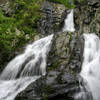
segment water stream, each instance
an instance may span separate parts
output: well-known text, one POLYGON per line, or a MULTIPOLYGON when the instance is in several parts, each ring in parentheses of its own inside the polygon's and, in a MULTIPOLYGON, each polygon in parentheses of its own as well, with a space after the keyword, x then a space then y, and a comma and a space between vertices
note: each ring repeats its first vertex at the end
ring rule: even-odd
POLYGON ((71 12, 66 16, 65 23, 63 28, 63 32, 67 31, 68 32, 74 32, 75 31, 74 24, 73 11, 74 13, 73 9, 69 11, 71 12))
POLYGON ((51 41, 53 37, 53 35, 49 35, 51 36, 48 36, 39 40, 38 40, 33 43, 28 45, 25 50, 23 54, 19 55, 16 57, 9 63, 1 74, 0 77, 0 100, 14 100, 14 99, 18 93, 19 93, 25 89, 29 84, 35 81, 39 78, 42 76, 40 75, 45 75, 46 73, 46 61, 47 55, 50 49, 51 43, 51 41))
POLYGON ((85 34, 83 35, 85 40, 85 44, 84 48, 83 59, 82 69, 80 74, 83 78, 88 87, 88 89, 87 87, 88 91, 91 91, 93 98, 93 100, 100 100, 100 40, 98 36, 92 33, 93 34, 85 34))

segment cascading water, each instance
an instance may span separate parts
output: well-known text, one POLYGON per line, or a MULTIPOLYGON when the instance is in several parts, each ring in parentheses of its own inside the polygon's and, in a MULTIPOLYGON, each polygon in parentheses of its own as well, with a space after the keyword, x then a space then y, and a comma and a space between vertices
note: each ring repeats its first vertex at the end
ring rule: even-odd
POLYGON ((72 9, 71 11, 67 16, 65 20, 65 24, 63 30, 63 32, 67 31, 70 32, 74 32, 75 31, 74 24, 73 11, 72 9))
POLYGON ((19 93, 25 89, 28 85, 36 80, 42 76, 40 75, 45 75, 46 73, 46 58, 48 53, 50 49, 51 41, 53 37, 53 35, 49 35, 51 36, 48 36, 37 41, 32 44, 29 44, 26 48, 24 53, 18 56, 9 63, 4 70, 0 76, 0 100, 14 100, 14 99, 18 93, 19 93))
POLYGON ((83 56, 83 60, 82 69, 80 74, 83 78, 85 82, 86 82, 89 89, 89 91, 91 91, 93 98, 93 100, 100 100, 100 41, 99 37, 98 37, 94 34, 84 34, 83 37, 84 35, 85 43, 84 52, 83 56))

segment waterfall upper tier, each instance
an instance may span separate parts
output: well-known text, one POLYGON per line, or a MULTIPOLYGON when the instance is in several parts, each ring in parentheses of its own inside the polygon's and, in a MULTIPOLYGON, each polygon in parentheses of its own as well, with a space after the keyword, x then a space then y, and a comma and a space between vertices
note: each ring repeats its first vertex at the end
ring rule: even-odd
POLYGON ((65 31, 71 32, 74 32, 75 31, 74 24, 73 12, 73 8, 67 16, 66 15, 65 24, 63 29, 63 33, 65 31))

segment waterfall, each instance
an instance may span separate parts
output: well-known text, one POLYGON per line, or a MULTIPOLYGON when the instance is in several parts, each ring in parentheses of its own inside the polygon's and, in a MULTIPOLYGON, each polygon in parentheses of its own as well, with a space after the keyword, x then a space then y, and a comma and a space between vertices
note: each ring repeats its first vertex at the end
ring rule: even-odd
POLYGON ((73 8, 67 16, 65 20, 65 24, 63 30, 63 32, 67 31, 70 32, 74 32, 75 31, 74 24, 73 12, 73 8))
POLYGON ((14 100, 14 99, 18 93, 19 93, 25 89, 29 84, 35 81, 39 78, 42 76, 40 75, 45 75, 46 73, 46 61, 47 55, 50 49, 51 43, 51 41, 53 37, 53 35, 49 35, 51 36, 48 36, 39 40, 38 40, 33 43, 28 45, 25 50, 23 54, 19 55, 9 63, 1 74, 0 77, 0 100, 14 100))
POLYGON ((83 59, 82 69, 80 74, 83 78, 85 82, 85 84, 86 82, 89 90, 87 91, 91 91, 93 98, 93 100, 100 100, 100 40, 98 36, 92 33, 93 34, 85 34, 83 35, 85 40, 85 41, 84 45, 85 44, 84 48, 83 59))

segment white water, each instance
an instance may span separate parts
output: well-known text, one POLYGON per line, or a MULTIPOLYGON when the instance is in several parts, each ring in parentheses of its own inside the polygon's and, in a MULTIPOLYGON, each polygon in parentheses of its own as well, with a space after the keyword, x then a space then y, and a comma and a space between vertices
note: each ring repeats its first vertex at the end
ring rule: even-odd
POLYGON ((63 32, 67 31, 70 32, 74 32, 75 31, 74 24, 73 11, 72 9, 71 11, 67 16, 65 20, 65 24, 63 30, 63 32))
POLYGON ((84 34, 85 44, 83 58, 82 70, 80 74, 87 83, 88 86, 90 91, 91 91, 91 92, 93 96, 93 100, 100 100, 100 41, 99 37, 98 37, 94 34, 84 34))
POLYGON ((40 75, 45 75, 46 73, 46 58, 48 53, 50 49, 51 41, 53 37, 53 35, 50 35, 50 36, 43 38, 33 43, 28 45, 25 50, 24 53, 18 56, 9 63, 4 70, 0 76, 0 100, 14 100, 14 99, 18 93, 19 93, 25 89, 29 84, 35 81, 39 78, 42 76, 40 75))

